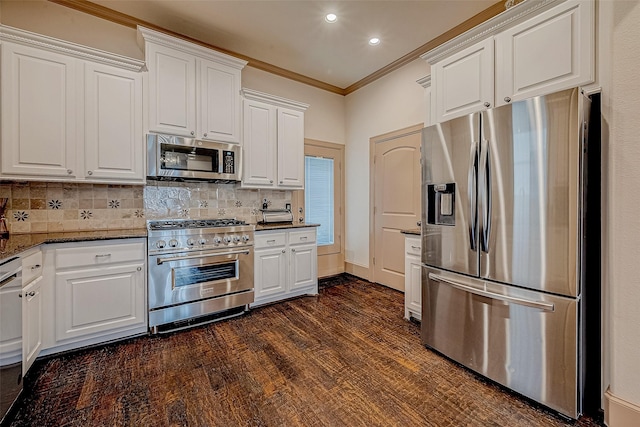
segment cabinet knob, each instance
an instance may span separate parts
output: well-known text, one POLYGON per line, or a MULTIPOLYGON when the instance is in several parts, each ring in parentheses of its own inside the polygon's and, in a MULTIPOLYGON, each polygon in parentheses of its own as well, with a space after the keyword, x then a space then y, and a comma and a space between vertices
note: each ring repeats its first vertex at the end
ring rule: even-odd
POLYGON ((271 183, 273 183, 273 180, 268 181, 271 183))
POLYGON ((488 108, 491 106, 491 103, 487 102, 486 103, 485 101, 484 106, 488 108))
POLYGON ((87 173, 88 175, 92 175, 94 173, 92 171, 88 171, 87 173))
POLYGON ((31 265, 31 270, 34 270, 40 268, 41 266, 40 264, 36 264, 32 266, 31 265))
POLYGON ((192 131, 190 133, 192 136, 196 134, 194 133, 196 132, 192 131))
POLYGON ((18 297, 20 298, 24 297, 22 295, 22 293, 18 293, 18 297))
POLYGON ((67 174, 71 175, 73 172, 71 169, 67 169, 67 174))
POLYGON ((506 97, 505 96, 504 101, 508 103, 511 102, 511 98, 510 97, 506 97))
POLYGON ((280 181, 280 184, 283 184, 283 181, 280 181))
POLYGON ((141 271, 143 269, 141 267, 137 267, 137 271, 141 271))
POLYGON ((205 133, 204 132, 203 137, 207 137, 207 133, 205 133))
POLYGON ((285 253, 285 250, 283 248, 282 253, 285 253))
POLYGON ((28 294, 28 296, 32 297, 35 296, 36 292, 34 291, 30 291, 28 294))
POLYGON ((292 252, 295 252, 295 249, 292 249, 292 252))
POLYGON ((416 225, 417 223, 417 226, 421 226, 421 221, 417 221, 416 225))

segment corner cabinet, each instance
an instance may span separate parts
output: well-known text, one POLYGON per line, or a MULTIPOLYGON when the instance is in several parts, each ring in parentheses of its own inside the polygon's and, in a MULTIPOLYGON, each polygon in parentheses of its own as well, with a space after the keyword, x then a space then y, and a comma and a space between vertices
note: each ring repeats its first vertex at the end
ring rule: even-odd
POLYGON ((595 6, 593 1, 579 0, 544 0, 537 2, 522 2, 478 26, 421 56, 432 66, 432 118, 438 123, 488 108, 501 106, 511 102, 591 83, 595 80, 595 6))
POLYGON ((69 243, 49 245, 45 248, 45 270, 52 274, 52 280, 46 293, 45 324, 43 353, 48 354, 135 335, 147 332, 146 271, 145 239, 128 239, 126 240, 108 240, 96 242, 69 243))
POLYGON ((142 124, 142 62, 5 26, 0 26, 0 37, 2 41, 1 74, 2 135, 0 173, 1 178, 27 180, 74 181, 105 183, 144 183, 144 142, 142 124))
POLYGON ((406 235, 405 240, 405 318, 409 320, 413 318, 421 320, 421 309, 422 305, 421 301, 422 297, 421 292, 421 276, 422 272, 421 261, 421 241, 420 236, 416 236, 406 235))
POLYGON ((248 62, 201 46, 142 27, 138 27, 139 42, 144 50, 149 74, 149 131, 208 140, 241 143, 241 71, 248 62))
POLYGON ((318 294, 316 228, 316 227, 255 231, 254 274, 254 283, 255 301, 252 306, 264 304, 306 294, 313 295, 318 294))
POLYGON ((244 88, 243 92, 244 132, 243 149, 243 171, 242 188, 304 189, 304 113, 309 105, 244 88))

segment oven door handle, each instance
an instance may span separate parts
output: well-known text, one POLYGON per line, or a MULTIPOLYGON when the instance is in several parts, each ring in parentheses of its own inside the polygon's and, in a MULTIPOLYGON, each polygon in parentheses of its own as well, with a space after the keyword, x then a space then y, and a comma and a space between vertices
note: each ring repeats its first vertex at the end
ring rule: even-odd
POLYGON ((241 251, 233 251, 217 253, 211 253, 192 255, 181 256, 164 258, 157 258, 157 264, 160 265, 166 262, 172 262, 191 259, 206 258, 211 257, 231 255, 249 255, 251 251, 247 250, 241 251))

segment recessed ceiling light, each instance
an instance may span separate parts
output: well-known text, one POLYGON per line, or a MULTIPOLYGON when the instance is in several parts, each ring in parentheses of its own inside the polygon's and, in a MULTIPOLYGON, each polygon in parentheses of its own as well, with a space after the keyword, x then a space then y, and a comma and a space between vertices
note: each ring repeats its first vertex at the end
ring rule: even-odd
POLYGON ((373 46, 378 45, 379 45, 381 41, 380 39, 376 37, 371 37, 369 41, 369 44, 373 46))
POLYGON ((330 13, 325 16, 325 20, 329 23, 333 23, 337 21, 337 15, 333 13, 330 13))

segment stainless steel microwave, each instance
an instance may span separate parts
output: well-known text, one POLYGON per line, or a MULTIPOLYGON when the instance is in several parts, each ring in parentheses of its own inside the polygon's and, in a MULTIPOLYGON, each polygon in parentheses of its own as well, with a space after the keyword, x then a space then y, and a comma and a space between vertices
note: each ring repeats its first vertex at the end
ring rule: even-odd
POLYGON ((224 182, 239 181, 241 177, 241 149, 239 145, 193 139, 161 134, 147 134, 147 177, 151 179, 170 180, 201 180, 217 182, 224 182))

